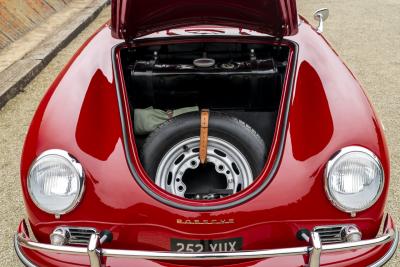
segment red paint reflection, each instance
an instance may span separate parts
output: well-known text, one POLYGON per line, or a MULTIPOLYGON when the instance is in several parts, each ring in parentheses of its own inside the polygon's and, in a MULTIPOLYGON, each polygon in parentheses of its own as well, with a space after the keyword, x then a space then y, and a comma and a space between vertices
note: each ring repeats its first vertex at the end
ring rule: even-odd
POLYGON ((293 104, 291 117, 292 115, 290 130, 290 134, 293 141, 293 155, 298 160, 303 161, 317 154, 327 146, 333 135, 333 122, 331 113, 323 85, 315 69, 307 62, 303 62, 299 68, 299 72, 296 93, 293 104))
POLYGON ((79 146, 82 150, 100 160, 106 160, 114 149, 119 137, 119 120, 106 119, 119 112, 116 105, 109 105, 110 101, 117 101, 112 87, 108 87, 109 83, 106 78, 100 70, 97 70, 90 83, 83 103, 76 130, 76 139, 79 146), (107 106, 107 109, 103 108, 107 106))

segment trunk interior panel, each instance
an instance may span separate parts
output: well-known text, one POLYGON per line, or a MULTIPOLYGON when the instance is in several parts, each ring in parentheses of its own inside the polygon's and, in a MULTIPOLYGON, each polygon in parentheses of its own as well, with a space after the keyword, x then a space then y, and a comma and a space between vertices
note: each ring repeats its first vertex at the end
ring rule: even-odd
MULTIPOLYGON (((288 62, 289 50, 287 46, 281 46, 266 44, 212 42, 194 43, 172 44, 121 49, 121 59, 130 107, 132 114, 137 109, 145 109, 151 107, 155 109, 166 111, 189 107, 207 108, 213 111, 224 113, 242 120, 258 133, 265 143, 267 154, 270 150, 275 130, 278 111, 281 102, 282 90, 288 62)), ((148 135, 135 133, 135 140, 138 152, 142 152, 142 147, 148 135)))

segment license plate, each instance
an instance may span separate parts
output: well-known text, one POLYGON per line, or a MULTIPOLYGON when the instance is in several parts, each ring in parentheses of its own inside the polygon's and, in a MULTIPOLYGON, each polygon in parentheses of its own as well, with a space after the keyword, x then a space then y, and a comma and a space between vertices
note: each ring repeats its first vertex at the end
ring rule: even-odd
POLYGON ((176 239, 171 239, 171 251, 182 252, 194 253, 205 252, 233 252, 238 251, 242 249, 242 238, 230 238, 232 239, 210 240, 198 240, 176 239))

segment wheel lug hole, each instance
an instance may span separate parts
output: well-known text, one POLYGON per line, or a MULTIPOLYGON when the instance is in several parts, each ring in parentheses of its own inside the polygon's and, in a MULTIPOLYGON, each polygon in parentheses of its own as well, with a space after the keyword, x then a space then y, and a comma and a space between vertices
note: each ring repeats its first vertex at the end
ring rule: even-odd
POLYGON ((179 191, 183 191, 184 187, 183 189, 183 186, 179 186, 178 189, 179 191))
POLYGON ((196 166, 197 164, 197 162, 193 160, 193 162, 192 160, 190 164, 193 166, 196 166))

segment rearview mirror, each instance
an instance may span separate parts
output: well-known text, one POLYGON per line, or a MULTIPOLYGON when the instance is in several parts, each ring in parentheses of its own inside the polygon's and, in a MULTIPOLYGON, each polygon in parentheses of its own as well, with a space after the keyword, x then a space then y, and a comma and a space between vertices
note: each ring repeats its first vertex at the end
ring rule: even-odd
POLYGON ((327 8, 323 8, 318 10, 314 13, 314 19, 318 21, 319 23, 317 30, 318 33, 322 33, 324 29, 324 22, 329 16, 329 9, 327 8))

